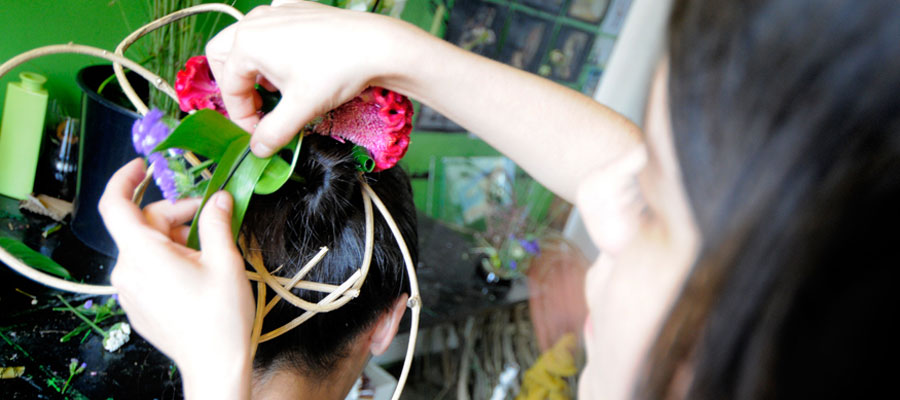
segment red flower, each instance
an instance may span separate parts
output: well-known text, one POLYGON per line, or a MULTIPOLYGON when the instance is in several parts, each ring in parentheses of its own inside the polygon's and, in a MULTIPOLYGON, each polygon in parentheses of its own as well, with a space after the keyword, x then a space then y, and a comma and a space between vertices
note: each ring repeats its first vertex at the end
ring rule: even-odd
POLYGON ((366 148, 376 163, 374 170, 376 172, 391 168, 405 155, 410 141, 409 137, 412 127, 413 106, 411 102, 404 96, 393 91, 378 87, 369 87, 353 99, 326 114, 321 122, 315 126, 314 131, 321 135, 329 135, 340 141, 348 140, 355 144, 366 148))
POLYGON ((188 60, 184 69, 179 71, 176 77, 175 90, 178 97, 181 110, 187 112, 202 109, 213 109, 228 117, 220 91, 211 73, 208 62, 205 56, 195 56, 188 60))

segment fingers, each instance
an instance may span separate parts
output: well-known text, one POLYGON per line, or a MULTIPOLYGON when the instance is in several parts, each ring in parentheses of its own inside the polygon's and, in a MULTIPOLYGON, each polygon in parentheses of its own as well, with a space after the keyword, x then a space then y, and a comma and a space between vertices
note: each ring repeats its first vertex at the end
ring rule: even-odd
POLYGON ((126 238, 133 232, 135 226, 145 224, 143 215, 140 210, 131 200, 134 189, 143 179, 145 175, 144 163, 142 159, 135 159, 118 170, 111 178, 98 204, 98 208, 105 225, 117 243, 126 238))
POLYGON ((250 65, 249 61, 237 61, 238 56, 232 53, 226 61, 220 78, 217 82, 221 90, 222 97, 231 120, 247 131, 252 132, 259 119, 257 115, 256 101, 255 97, 259 95, 255 90, 256 79, 260 72, 250 65))
POLYGON ((314 115, 300 111, 309 109, 303 106, 293 97, 286 94, 280 101, 277 106, 260 121, 251 139, 251 148, 256 156, 262 158, 270 156, 276 151, 288 143, 314 115))
POLYGON ((199 223, 199 236, 204 264, 216 266, 226 266, 240 263, 241 258, 235 245, 231 230, 231 218, 233 202, 231 195, 224 191, 220 191, 212 196, 201 213, 199 223))
POLYGON ((238 25, 234 24, 220 31, 206 46, 206 54, 210 67, 219 87, 227 110, 231 119, 245 130, 252 132, 258 120, 256 112, 261 101, 255 87, 259 73, 249 62, 246 58, 239 55, 233 54, 235 37, 238 25))
POLYGON ((233 24, 223 29, 208 42, 205 49, 207 59, 214 77, 218 81, 222 79, 224 75, 224 65, 233 46, 235 33, 237 28, 237 24, 233 24))
POLYGON ((201 202, 201 198, 180 199, 174 203, 166 200, 161 200, 153 203, 145 207, 143 211, 144 216, 150 226, 159 231, 167 235, 176 227, 180 226, 192 220, 201 202))

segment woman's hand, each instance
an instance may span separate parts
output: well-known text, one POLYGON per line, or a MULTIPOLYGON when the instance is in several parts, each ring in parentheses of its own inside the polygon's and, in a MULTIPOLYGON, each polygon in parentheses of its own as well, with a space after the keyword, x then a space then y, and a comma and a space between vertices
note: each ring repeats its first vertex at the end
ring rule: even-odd
POLYGON ((230 234, 231 198, 225 191, 215 194, 200 215, 199 230, 202 252, 184 247, 188 229, 183 224, 191 220, 199 204, 197 199, 181 200, 173 204, 164 200, 150 205, 141 210, 131 202, 131 193, 144 176, 143 161, 134 160, 116 172, 109 182, 99 205, 104 222, 118 246, 119 254, 111 279, 119 294, 119 301, 135 330, 143 337, 177 363, 184 378, 186 396, 191 397, 201 393, 203 398, 246 398, 249 394, 250 361, 249 356, 250 336, 254 313, 252 297, 243 262, 230 234))
POLYGON ((308 1, 276 0, 271 7, 257 7, 239 22, 224 30, 207 45, 207 55, 230 117, 246 130, 253 132, 252 147, 256 156, 268 156, 285 144, 308 122, 347 101, 369 86, 385 87, 417 100, 454 121, 509 157, 545 186, 572 202, 578 187, 592 172, 609 168, 642 144, 640 130, 624 117, 576 91, 535 75, 463 50, 400 20, 364 12, 342 10, 308 1), (256 115, 259 99, 253 89, 257 82, 280 89, 283 98, 278 106, 260 121, 256 115))
POLYGON ((365 88, 376 83, 378 77, 389 73, 393 48, 404 43, 404 35, 415 34, 416 30, 407 28, 404 22, 375 14, 344 10, 307 1, 275 0, 272 5, 255 8, 241 21, 225 29, 209 42, 206 49, 207 57, 220 89, 230 117, 243 128, 254 133, 252 147, 257 156, 267 156, 288 142, 306 123, 356 96, 365 88), (257 115, 259 99, 253 87, 257 83, 282 91, 282 99, 277 107, 260 121, 257 115))

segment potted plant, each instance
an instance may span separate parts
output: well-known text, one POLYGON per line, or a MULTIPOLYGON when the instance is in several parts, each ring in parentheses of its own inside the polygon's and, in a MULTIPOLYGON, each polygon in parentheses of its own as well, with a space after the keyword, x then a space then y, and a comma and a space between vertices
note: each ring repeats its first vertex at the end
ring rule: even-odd
MULTIPOLYGON (((109 64, 85 67, 78 73, 77 82, 84 93, 82 100, 82 123, 73 217, 71 224, 73 233, 83 242, 93 249, 109 256, 114 256, 116 251, 115 245, 105 228, 97 209, 98 202, 107 182, 115 171, 130 160, 138 157, 131 144, 131 130, 134 123, 140 116, 125 96, 109 64)), ((189 57, 201 53, 204 40, 197 28, 196 17, 188 17, 163 26, 148 35, 135 50, 141 57, 143 65, 168 80, 173 80, 177 70, 189 57)), ((129 72, 128 80, 144 103, 149 104, 164 111, 168 115, 176 115, 180 112, 177 103, 157 90, 150 91, 147 81, 129 72)), ((155 20, 183 8, 199 4, 200 0, 186 0, 177 2, 160 0, 146 0, 146 6, 150 20, 155 20)), ((162 195, 156 187, 150 187, 144 199, 144 204, 161 199, 162 195)))

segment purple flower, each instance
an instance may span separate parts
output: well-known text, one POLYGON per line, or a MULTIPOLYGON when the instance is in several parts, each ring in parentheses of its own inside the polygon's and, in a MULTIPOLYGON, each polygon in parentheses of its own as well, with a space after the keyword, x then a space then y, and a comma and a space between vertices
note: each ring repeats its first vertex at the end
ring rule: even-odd
POLYGON ((160 153, 153 153, 148 156, 148 160, 153 168, 153 175, 155 183, 159 187, 163 194, 164 198, 174 203, 177 199, 179 195, 176 187, 175 178, 175 173, 169 168, 168 163, 169 161, 160 153))
POLYGON ((79 369, 83 369, 86 368, 87 364, 86 366, 86 362, 84 362, 80 365, 79 369))
POLYGON ((118 301, 118 295, 119 294, 115 293, 110 296, 116 301, 118 301))
POLYGON ((153 108, 141 119, 136 120, 132 128, 132 139, 135 150, 142 156, 147 157, 152 150, 169 135, 170 129, 163 120, 164 113, 160 109, 153 108))
POLYGON ((514 260, 513 260, 509 262, 509 266, 511 270, 516 270, 517 268, 517 262, 514 260))
POLYGON ((86 309, 90 309, 93 305, 93 301, 94 300, 90 299, 84 303, 83 307, 86 309))
POLYGON ((540 254, 540 250, 539 243, 537 239, 531 240, 519 239, 519 242, 523 249, 530 254, 536 256, 540 254))

